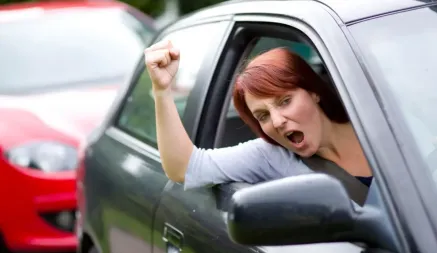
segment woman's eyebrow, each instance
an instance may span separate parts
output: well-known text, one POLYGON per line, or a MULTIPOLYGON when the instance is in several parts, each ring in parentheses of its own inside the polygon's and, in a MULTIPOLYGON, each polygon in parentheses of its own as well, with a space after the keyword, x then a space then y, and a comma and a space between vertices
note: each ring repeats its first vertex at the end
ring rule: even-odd
POLYGON ((258 108, 253 111, 252 112, 253 115, 261 113, 263 113, 265 110, 266 109, 258 108))
POLYGON ((275 98, 274 100, 275 104, 277 104, 283 100, 285 98, 291 96, 288 94, 284 95, 282 95, 275 98))

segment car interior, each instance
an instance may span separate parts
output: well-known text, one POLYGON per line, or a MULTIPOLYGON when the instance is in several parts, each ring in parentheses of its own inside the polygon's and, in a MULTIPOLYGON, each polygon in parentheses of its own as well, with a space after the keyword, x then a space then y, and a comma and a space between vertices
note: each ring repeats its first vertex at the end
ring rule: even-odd
MULTIPOLYGON (((257 41, 248 58, 251 58, 267 50, 278 47, 285 47, 297 53, 306 60, 321 77, 325 82, 330 83, 329 75, 316 51, 310 46, 304 43, 276 38, 266 37, 261 37, 257 41)), ((223 133, 220 142, 219 147, 224 147, 233 146, 246 141, 257 138, 256 136, 242 120, 239 116, 231 100, 228 111, 223 133)))

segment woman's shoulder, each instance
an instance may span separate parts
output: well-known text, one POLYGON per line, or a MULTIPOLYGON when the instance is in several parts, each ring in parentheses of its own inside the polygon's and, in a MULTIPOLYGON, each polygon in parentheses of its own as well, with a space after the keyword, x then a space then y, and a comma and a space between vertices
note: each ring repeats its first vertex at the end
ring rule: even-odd
POLYGON ((266 163, 275 166, 281 164, 289 164, 294 162, 298 162, 298 157, 292 152, 288 150, 281 146, 270 143, 261 138, 255 138, 238 144, 233 146, 219 148, 206 150, 206 154, 211 155, 216 160, 232 160, 236 159, 241 160, 245 160, 252 163, 264 161, 266 163))
POLYGON ((247 140, 249 141, 239 143, 237 146, 243 146, 247 147, 256 148, 263 150, 267 150, 271 151, 272 150, 276 151, 285 150, 282 146, 273 144, 268 142, 262 138, 254 138, 256 139, 247 140))
POLYGON ((243 143, 240 143, 241 147, 247 150, 253 149, 257 149, 257 151, 262 153, 271 165, 280 165, 298 163, 300 162, 300 157, 290 150, 287 149, 282 146, 270 143, 265 140, 261 138, 257 138, 243 143))
POLYGON ((251 146, 258 148, 264 157, 272 171, 271 172, 283 177, 309 173, 310 171, 306 165, 302 161, 298 155, 291 151, 279 145, 275 145, 268 142, 261 138, 257 138, 248 142, 251 146))
POLYGON ((246 153, 250 153, 251 151, 256 152, 269 152, 273 150, 279 151, 282 147, 270 143, 261 138, 256 138, 254 139, 253 139, 238 143, 238 144, 231 146, 216 148, 206 150, 209 152, 226 152, 230 151, 237 152, 240 150, 245 152, 246 153))
POLYGON ((293 157, 297 158, 296 154, 280 145, 276 145, 269 142, 261 138, 257 138, 246 142, 245 144, 249 146, 252 146, 259 149, 264 153, 273 155, 275 154, 288 157, 293 157))

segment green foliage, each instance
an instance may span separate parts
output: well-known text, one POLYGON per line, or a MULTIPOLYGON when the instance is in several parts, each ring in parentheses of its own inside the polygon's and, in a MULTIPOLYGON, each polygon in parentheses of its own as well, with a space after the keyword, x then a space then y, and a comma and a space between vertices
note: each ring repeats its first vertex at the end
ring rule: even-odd
POLYGON ((164 9, 165 5, 165 0, 122 0, 122 2, 124 2, 130 5, 139 9, 146 14, 150 16, 155 17, 159 16, 159 14, 161 14, 164 9))
POLYGON ((0 4, 7 4, 12 3, 27 2, 34 2, 36 1, 26 0, 0 0, 0 4))
POLYGON ((227 0, 179 0, 180 9, 180 13, 183 15, 194 11, 211 5, 226 1, 227 0))

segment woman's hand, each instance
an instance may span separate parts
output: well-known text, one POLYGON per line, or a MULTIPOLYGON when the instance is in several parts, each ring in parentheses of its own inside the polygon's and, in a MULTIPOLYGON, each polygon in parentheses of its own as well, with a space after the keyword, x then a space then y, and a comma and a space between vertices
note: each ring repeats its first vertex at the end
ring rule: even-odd
POLYGON ((145 49, 145 63, 151 79, 153 84, 153 89, 156 91, 163 91, 168 89, 173 81, 176 75, 179 66, 179 62, 180 54, 179 50, 172 45, 171 41, 161 41, 145 49))

